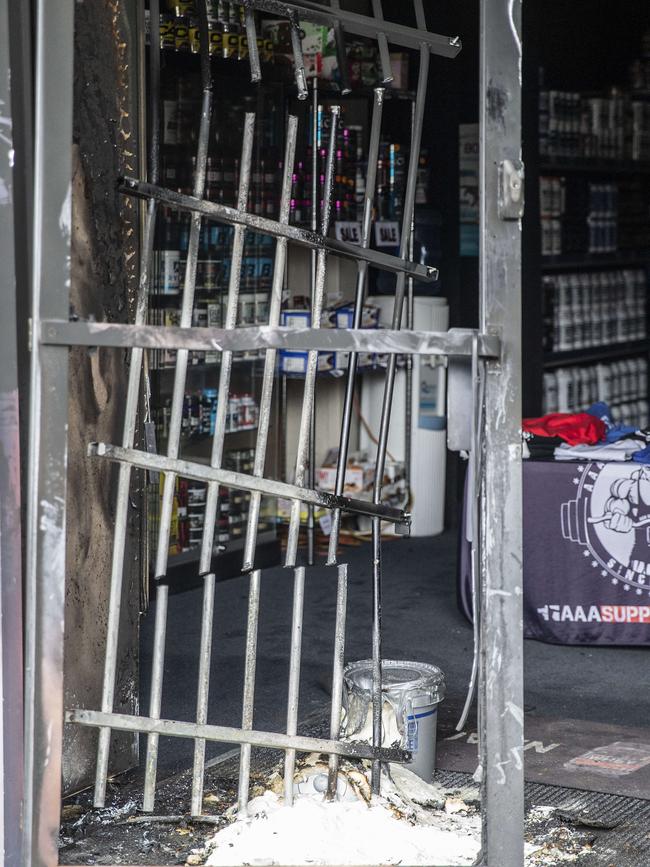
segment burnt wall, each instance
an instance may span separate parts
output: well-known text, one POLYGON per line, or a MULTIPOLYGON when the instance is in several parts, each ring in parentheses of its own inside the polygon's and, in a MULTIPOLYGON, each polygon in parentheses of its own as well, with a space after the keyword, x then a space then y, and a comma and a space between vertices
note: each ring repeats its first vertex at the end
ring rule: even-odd
MULTIPOLYGON (((124 174, 137 174, 137 90, 134 74, 137 67, 134 3, 128 0, 84 0, 75 4, 74 117, 72 168, 72 192, 71 311, 82 319, 127 322, 137 285, 139 207, 116 191, 118 178, 124 174)), ((121 442, 129 358, 122 350, 71 350, 69 378, 69 447, 65 656, 65 706, 100 709, 117 478, 117 468, 85 456, 88 441, 121 442)), ((127 541, 115 710, 133 713, 138 709, 138 632, 140 580, 138 491, 134 488, 127 541)), ((94 775, 97 730, 66 725, 64 745, 63 784, 67 793, 90 783, 94 775)), ((116 772, 137 764, 137 741, 131 734, 114 735, 110 771, 116 772)))

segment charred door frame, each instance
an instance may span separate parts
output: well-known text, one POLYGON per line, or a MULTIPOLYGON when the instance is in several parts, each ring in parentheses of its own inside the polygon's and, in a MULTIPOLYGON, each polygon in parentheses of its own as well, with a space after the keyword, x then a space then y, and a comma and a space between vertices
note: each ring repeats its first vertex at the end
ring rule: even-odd
MULTIPOLYGON (((517 867, 523 863, 523 753, 521 583, 521 497, 519 423, 520 408, 519 267, 520 231, 518 221, 498 208, 502 162, 519 160, 520 118, 520 0, 481 0, 481 333, 500 344, 500 357, 485 356, 486 369, 481 498, 481 585, 480 746, 484 799, 483 865, 517 867)), ((87 328, 69 326, 65 342, 48 335, 48 326, 67 325, 70 242, 70 150, 72 123, 73 0, 39 0, 37 27, 36 122, 33 297, 33 334, 28 504, 25 830, 24 863, 37 866, 57 864, 63 709, 63 617, 64 613, 67 385, 68 345, 97 345, 87 328)), ((113 345, 143 346, 145 337, 131 326, 116 326, 113 345)), ((191 329, 166 337, 166 346, 181 345, 191 329)), ((350 331, 346 348, 354 353, 361 335, 350 331)), ((416 351, 396 339, 390 352, 416 351)), ((131 725, 142 730, 152 721, 132 718, 131 725)), ((266 336, 283 338, 278 329, 269 328, 266 336)), ((283 4, 283 11, 300 8, 301 3, 283 4)), ((310 349, 317 350, 322 336, 316 334, 310 349)), ((300 65, 296 54, 296 80, 300 87, 300 65)), ((210 737, 206 726, 197 736, 210 737)))

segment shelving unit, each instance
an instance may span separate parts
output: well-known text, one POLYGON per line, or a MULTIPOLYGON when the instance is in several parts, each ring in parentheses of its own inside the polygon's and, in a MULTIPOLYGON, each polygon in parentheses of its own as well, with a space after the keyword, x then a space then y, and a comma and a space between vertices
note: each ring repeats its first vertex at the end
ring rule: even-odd
MULTIPOLYGON (((298 137, 290 223, 309 226, 314 208, 320 207, 311 192, 312 100, 297 100, 292 65, 277 46, 273 62, 262 61, 262 82, 251 85, 248 61, 222 57, 226 38, 214 35, 223 42, 211 60, 215 87, 216 120, 208 155, 206 198, 233 206, 236 200, 240 135, 245 110, 265 120, 256 126, 249 211, 276 219, 287 113, 298 116, 298 137)), ((170 15, 162 31, 166 49, 162 54, 161 86, 162 102, 161 179, 163 186, 191 193, 193 169, 189 161, 197 149, 191 137, 197 128, 200 106, 199 61, 184 33, 183 21, 170 15)), ((342 95, 334 82, 318 80, 321 133, 326 133, 328 105, 341 104, 341 136, 350 136, 337 147, 337 165, 331 234, 336 235, 342 223, 360 225, 364 186, 358 170, 366 158, 370 115, 374 89, 358 80, 349 94, 342 95)), ((378 175, 376 223, 390 226, 386 233, 396 247, 399 243, 400 208, 405 160, 415 94, 406 87, 386 88, 381 140, 387 140, 378 175)), ((157 233, 158 279, 149 298, 152 314, 170 324, 178 308, 188 227, 177 221, 174 211, 162 208, 157 233)), ((201 235, 193 324, 222 325, 228 275, 230 240, 218 236, 224 229, 212 224, 201 235)), ((273 266, 273 245, 267 256, 258 236, 250 235, 244 255, 244 267, 240 295, 242 309, 238 314, 238 326, 268 323, 268 294, 273 266)), ((286 381, 302 377, 286 377, 274 390, 274 419, 271 423, 267 474, 291 481, 293 460, 283 453, 287 420, 301 388, 286 381)), ((287 306, 307 303, 311 284, 309 254, 291 248, 285 279, 287 306)), ((217 386, 219 372, 219 358, 208 360, 190 355, 185 392, 210 392, 217 386)), ((233 359, 231 391, 258 395, 264 360, 240 357, 233 359)), ((159 416, 172 391, 172 365, 149 354, 152 406, 159 416)), ((353 300, 356 268, 333 257, 329 278, 338 288, 328 300, 330 304, 353 300)), ((440 246, 424 203, 422 247, 426 261, 438 265, 440 246)), ((210 444, 209 438, 181 437, 181 454, 208 459, 210 444)), ((225 450, 255 445, 253 429, 227 433, 225 450)), ((330 442, 326 403, 319 428, 321 452, 313 460, 314 468, 337 438, 330 442)), ((393 283, 382 285, 383 276, 370 269, 369 292, 393 292, 393 283)), ((422 203, 427 202, 431 180, 425 154, 422 150, 422 203)), ((319 381, 328 380, 344 382, 343 368, 321 372, 319 381)), ((191 564, 194 552, 185 550, 173 555, 175 564, 191 564)), ((364 81, 378 81, 376 68, 360 72, 364 81)), ((165 449, 164 430, 159 423, 157 449, 165 449)), ((316 157, 319 175, 324 172, 324 150, 316 157)), ((241 27, 240 56, 245 59, 245 35, 241 27)), ((373 58, 360 51, 361 63, 373 64, 373 58)), ((149 500, 155 519, 155 492, 149 500)), ((236 32, 241 26, 230 21, 230 30, 236 32)), ((263 20, 258 21, 258 35, 263 33, 263 20)), ((229 5, 215 4, 215 12, 229 5)))
MULTIPOLYGON (((543 4, 532 4, 524 12, 525 29, 523 143, 524 147, 526 208, 523 224, 523 269, 524 415, 533 416, 552 409, 577 409, 590 403, 592 397, 607 398, 630 421, 647 425, 650 399, 647 372, 650 359, 650 163, 648 156, 648 129, 634 138, 637 156, 645 151, 645 159, 632 159, 631 101, 647 101, 647 94, 630 90, 628 66, 641 49, 641 34, 650 24, 648 7, 636 2, 636 26, 632 26, 634 10, 623 20, 606 24, 608 13, 580 0, 567 10, 542 10, 543 4), (541 228, 544 220, 569 222, 568 251, 554 255, 542 255, 542 245, 556 240, 541 228), (586 18, 592 21, 591 32, 604 42, 608 27, 618 35, 606 39, 608 48, 574 38, 586 18), (603 246, 615 248, 605 252, 588 252, 590 243, 599 243, 596 225, 599 218, 606 224, 603 246), (571 394, 572 406, 557 406, 553 400, 557 383, 571 394), (547 187, 540 191, 540 177, 562 189, 561 207, 547 187), (602 394, 611 376, 622 391, 602 394), (616 193, 625 192, 624 212, 617 213, 616 193), (643 273, 646 287, 641 303, 637 283, 643 273), (632 323, 631 331, 616 321, 620 316, 632 323), (631 378, 637 381, 640 391, 629 388, 631 378), (540 99, 540 93, 545 90, 557 95, 540 99), (546 124, 555 109, 556 119, 546 124), (549 305, 555 298, 555 312, 549 305)), ((649 111, 639 110, 646 119, 649 111)))
MULTIPOLYGON (((215 125, 210 134, 205 197, 232 206, 236 204, 241 136, 244 112, 255 112, 256 120, 249 211, 275 217, 284 131, 286 88, 292 81, 290 68, 266 61, 261 51, 263 82, 258 86, 251 86, 249 64, 224 45, 211 58, 214 83, 215 125)), ((167 49, 161 53, 161 179, 163 186, 191 193, 193 174, 192 156, 195 152, 201 96, 199 59, 183 36, 183 17, 175 17, 160 4, 167 26, 161 31, 167 49)), ((215 223, 203 223, 193 310, 193 324, 221 327, 225 313, 232 230, 215 223)), ((179 456, 209 463, 221 357, 216 351, 213 357, 191 353, 186 378, 186 396, 197 395, 189 401, 186 434, 181 436, 179 456)), ((156 243, 158 271, 149 300, 151 315, 173 317, 179 309, 188 231, 172 209, 163 209, 158 219, 156 243)), ((262 236, 246 236, 237 324, 250 325, 267 321, 271 271, 274 245, 262 236)), ((249 495, 242 492, 234 506, 224 490, 216 525, 213 569, 222 577, 239 572, 241 557, 229 556, 241 550, 249 495)), ((198 560, 203 503, 199 484, 189 497, 186 484, 183 491, 177 488, 173 525, 178 527, 175 547, 169 558, 170 567, 189 567, 198 560)), ((161 414, 173 388, 173 364, 165 365, 165 358, 149 352, 152 416, 157 422, 157 451, 167 451, 161 414)), ((229 396, 251 395, 245 400, 258 402, 263 357, 238 354, 233 359, 229 396)), ((226 430, 223 463, 252 460, 257 424, 234 422, 238 429, 226 430)), ((263 503, 257 554, 266 566, 278 561, 279 549, 274 524, 264 512, 263 503)), ((154 481, 149 490, 150 551, 155 551, 158 490, 154 481)), ((239 51, 247 45, 238 21, 233 20, 226 24, 239 51)), ((268 456, 273 473, 279 457, 273 421, 268 456)), ((191 568, 183 571, 183 586, 191 586, 191 568)), ((218 4, 229 14, 239 14, 239 7, 218 4)), ((223 39, 220 23, 213 28, 214 38, 223 39)))

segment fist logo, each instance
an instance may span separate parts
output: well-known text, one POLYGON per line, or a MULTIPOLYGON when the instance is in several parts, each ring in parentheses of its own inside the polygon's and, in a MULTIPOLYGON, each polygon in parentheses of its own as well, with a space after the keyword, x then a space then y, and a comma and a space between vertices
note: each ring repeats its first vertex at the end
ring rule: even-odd
POLYGON ((605 514, 606 518, 605 525, 608 529, 623 533, 629 532, 633 530, 633 521, 630 515, 631 504, 630 500, 612 496, 607 501, 605 505, 605 514))

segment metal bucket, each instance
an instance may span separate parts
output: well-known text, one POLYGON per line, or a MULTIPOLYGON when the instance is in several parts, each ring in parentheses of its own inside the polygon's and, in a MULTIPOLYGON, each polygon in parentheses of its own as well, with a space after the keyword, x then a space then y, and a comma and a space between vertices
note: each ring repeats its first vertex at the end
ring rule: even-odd
MULTIPOLYGON (((438 704, 444 697, 446 689, 443 671, 428 663, 391 660, 382 660, 382 685, 383 701, 382 724, 382 746, 397 745, 412 752, 412 761, 406 766, 428 783, 433 780, 435 768, 437 713, 438 704)), ((342 736, 350 740, 364 740, 372 743, 372 660, 364 660, 348 664, 344 671, 344 676, 342 736)))

